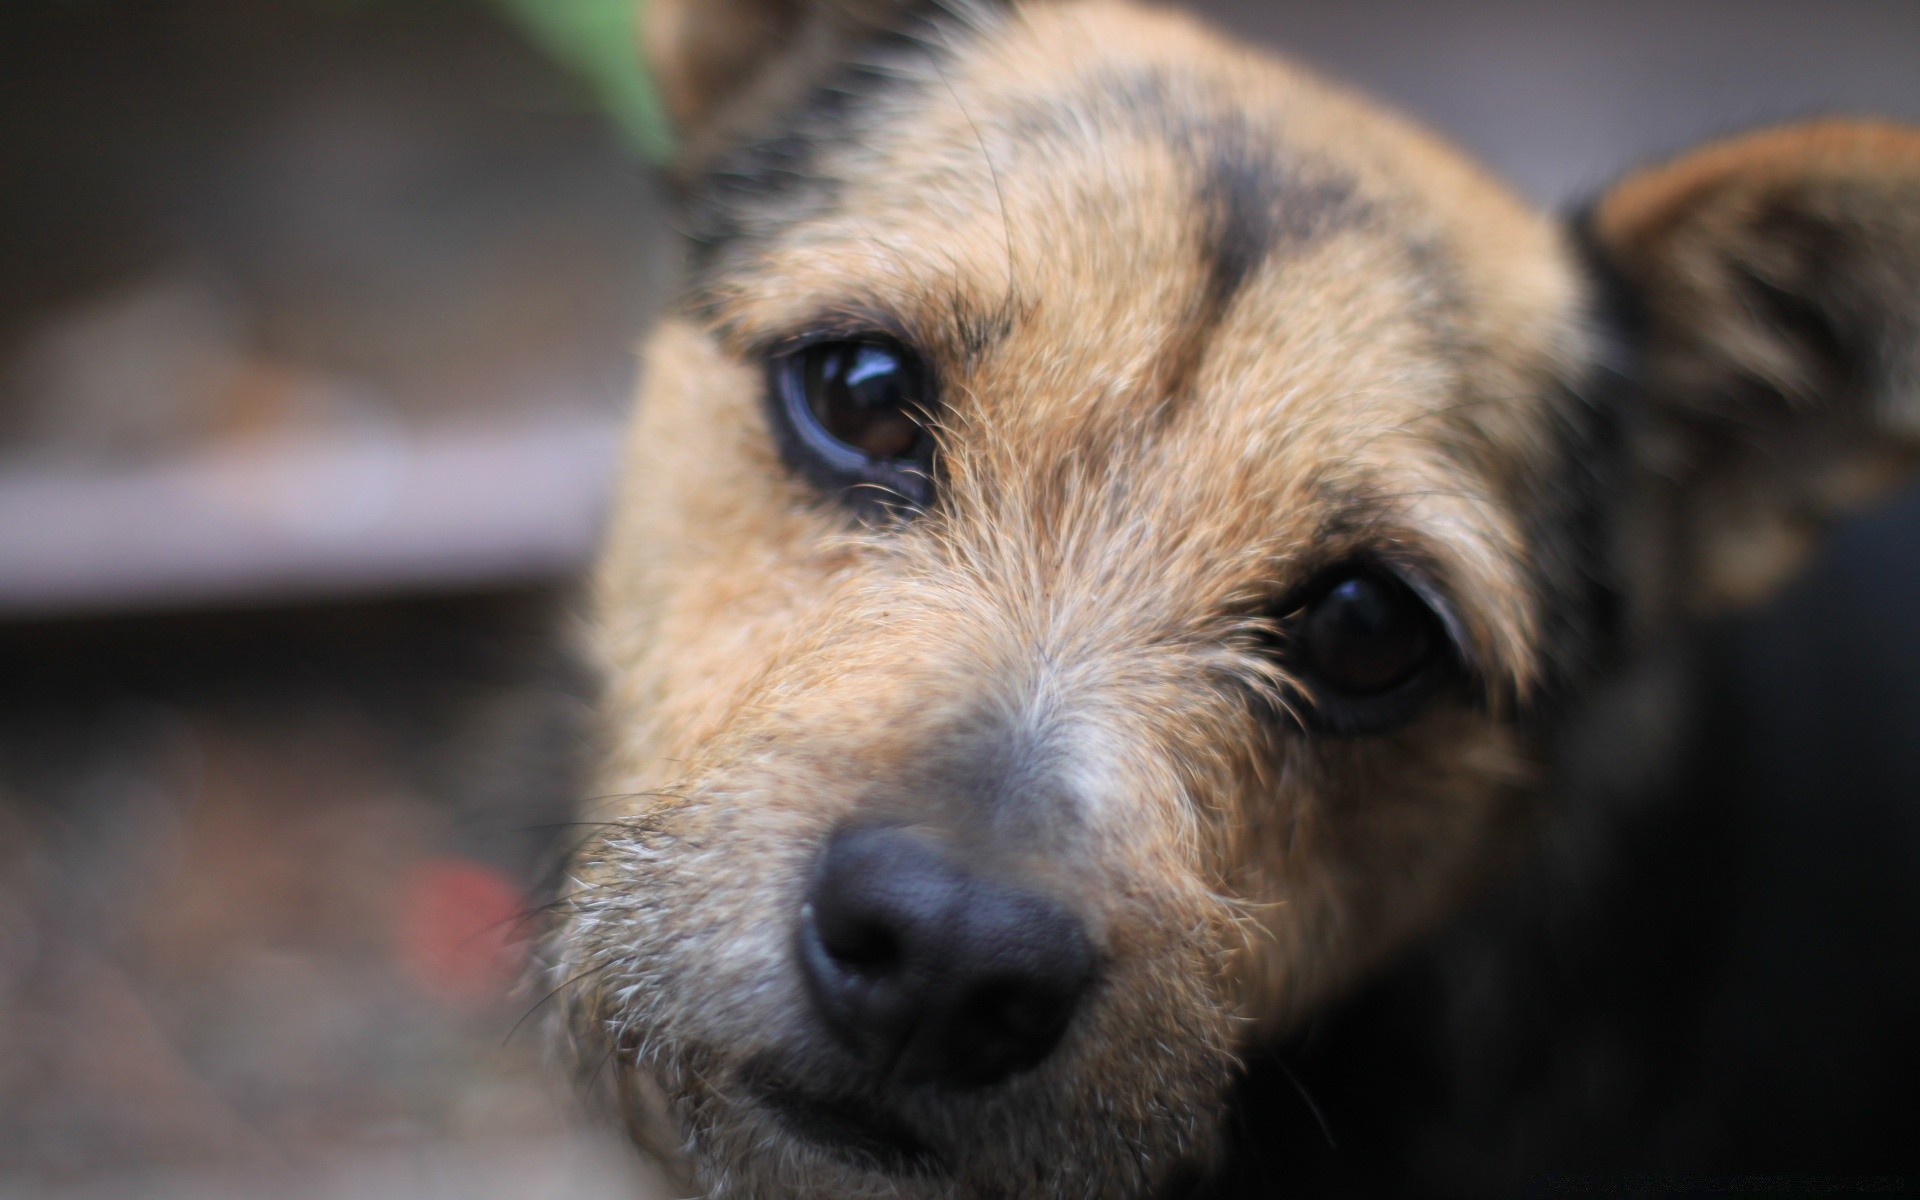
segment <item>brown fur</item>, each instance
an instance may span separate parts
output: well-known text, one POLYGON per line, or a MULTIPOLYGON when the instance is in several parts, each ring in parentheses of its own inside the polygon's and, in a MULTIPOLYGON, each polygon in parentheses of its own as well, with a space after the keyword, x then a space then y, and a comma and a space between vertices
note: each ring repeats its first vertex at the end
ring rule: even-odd
POLYGON ((1613 250, 1613 260, 1647 300, 1649 377, 1656 383, 1656 420, 1643 455, 1675 510, 1660 517, 1671 544, 1641 561, 1665 567, 1696 613, 1757 600, 1774 590, 1804 557, 1828 520, 1884 493, 1910 471, 1920 426, 1920 140, 1910 128, 1879 123, 1825 121, 1753 134, 1714 146, 1621 183, 1595 211, 1595 230, 1613 250))
MULTIPOLYGON (((738 204, 687 305, 658 329, 596 590, 611 829, 579 854, 557 960, 585 1063, 610 1055, 637 1132, 716 1196, 1144 1196, 1211 1156, 1237 1057, 1326 1003, 1510 859, 1553 778, 1541 707, 1573 678, 1561 606, 1617 563, 1635 645, 1678 616, 1753 596, 1781 575, 1799 531, 1886 484, 1911 447, 1911 349, 1887 361, 1870 403, 1852 404, 1726 296, 1726 260, 1802 296, 1801 263, 1759 232, 1772 217, 1901 251, 1832 295, 1843 314, 1871 305, 1910 348, 1920 139, 1910 131, 1834 125, 1733 144, 1627 183, 1597 209, 1594 233, 1647 312, 1653 376, 1598 551, 1560 518, 1568 426, 1600 358, 1596 291, 1566 235, 1428 135, 1299 69, 1226 45, 1183 17, 1101 0, 944 14, 906 48, 864 50, 891 81, 857 103, 835 139, 801 125, 822 188, 738 204), (909 1091, 886 1100, 937 1152, 937 1169, 893 1179, 791 1136, 755 1097, 770 1071, 854 1084, 808 1022, 788 953, 811 858, 837 823, 878 811, 940 833, 1070 901, 1094 932, 1106 962, 1098 998, 1038 1069, 981 1092, 909 1091), (870 329, 878 321, 926 354, 943 383, 941 499, 911 523, 863 523, 784 468, 766 429, 761 358, 815 328, 870 329), (1290 681, 1259 648, 1269 607, 1329 565, 1358 555, 1392 563, 1447 600, 1469 680, 1400 728, 1374 737, 1314 737, 1273 718, 1290 681), (1731 376, 1772 384, 1797 437, 1817 421, 1831 458, 1793 466, 1790 491, 1764 448, 1725 446, 1729 406, 1776 403, 1731 376), (1783 502, 1759 515, 1743 501, 1760 490, 1783 502)), ((832 56, 894 11, 753 2, 739 40, 688 4, 656 3, 654 50, 701 159, 725 164, 832 56)))

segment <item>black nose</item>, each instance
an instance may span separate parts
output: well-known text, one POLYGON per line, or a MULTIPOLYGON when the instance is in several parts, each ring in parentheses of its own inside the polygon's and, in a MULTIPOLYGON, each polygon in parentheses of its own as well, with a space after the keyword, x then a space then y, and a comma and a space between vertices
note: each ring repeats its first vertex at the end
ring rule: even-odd
POLYGON ((799 930, 800 960, 810 992, 829 1029, 875 1072, 903 1081, 983 1086, 1038 1064, 1054 1049, 1094 975, 1094 953, 1080 922, 1057 902, 1037 893, 989 880, 961 869, 939 845, 900 827, 869 826, 844 829, 832 836, 820 859, 799 930))

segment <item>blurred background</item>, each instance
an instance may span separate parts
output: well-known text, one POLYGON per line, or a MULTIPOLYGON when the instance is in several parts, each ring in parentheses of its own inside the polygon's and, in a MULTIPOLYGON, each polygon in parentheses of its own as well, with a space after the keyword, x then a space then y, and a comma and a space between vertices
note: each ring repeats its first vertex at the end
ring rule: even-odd
MULTIPOLYGON (((516 920, 567 842, 581 688, 554 647, 574 576, 591 553, 642 326, 673 285, 679 256, 650 164, 665 143, 631 48, 632 0, 10 0, 0 7, 0 1194, 11 1196, 634 1196, 650 1186, 623 1149, 566 1105, 523 1018, 541 998, 513 985, 527 951, 516 920)), ((1194 7, 1394 101, 1460 141, 1539 201, 1567 207, 1632 163, 1755 123, 1811 113, 1868 112, 1920 118, 1920 4, 1833 1, 1209 0, 1194 7)), ((1920 904, 1904 864, 1920 862, 1920 493, 1855 523, 1781 603, 1718 630, 1724 761, 1751 794, 1755 818, 1809 853, 1777 864, 1781 889, 1836 888, 1861 940, 1888 904, 1920 904), (1891 865, 1840 883, 1808 864, 1853 859, 1891 865)))

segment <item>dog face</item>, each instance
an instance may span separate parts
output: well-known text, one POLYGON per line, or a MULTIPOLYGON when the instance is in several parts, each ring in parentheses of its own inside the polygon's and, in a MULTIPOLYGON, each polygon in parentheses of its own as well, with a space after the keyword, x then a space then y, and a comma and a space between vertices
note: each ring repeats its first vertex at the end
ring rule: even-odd
POLYGON ((1596 677, 1675 619, 1764 592, 1823 517, 1888 485, 1911 450, 1912 323, 1920 316, 1920 138, 1876 127, 1813 127, 1731 146, 1629 182, 1594 210, 1586 251, 1431 138, 1286 65, 1224 45, 1182 18, 1104 2, 950 11, 743 0, 655 7, 654 54, 687 140, 698 258, 690 297, 657 333, 598 587, 610 823, 579 855, 556 957, 583 1063, 611 1062, 636 1133, 713 1195, 1154 1196, 1206 1170, 1239 1054, 1325 1002, 1497 869, 1554 789, 1553 738, 1596 677))

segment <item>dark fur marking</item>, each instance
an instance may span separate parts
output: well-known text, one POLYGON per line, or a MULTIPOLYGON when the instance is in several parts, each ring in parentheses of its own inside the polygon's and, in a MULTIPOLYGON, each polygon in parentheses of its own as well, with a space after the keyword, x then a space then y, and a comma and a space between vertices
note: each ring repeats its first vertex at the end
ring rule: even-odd
POLYGON ((1203 237, 1209 264, 1207 292, 1222 306, 1282 248, 1317 240, 1339 230, 1373 225, 1378 215, 1358 196, 1353 181, 1337 168, 1290 152, 1278 138, 1255 128, 1229 97, 1208 95, 1204 81, 1183 79, 1165 71, 1144 70, 1100 75, 1090 93, 1096 115, 1118 114, 1125 132, 1162 141, 1191 164, 1198 181, 1199 211, 1204 214, 1203 237))
POLYGON ((901 67, 945 52, 940 41, 927 35, 927 19, 915 17, 894 28, 877 31, 846 50, 850 58, 809 91, 803 101, 760 136, 723 155, 705 174, 694 180, 682 196, 693 247, 689 295, 696 310, 704 304, 714 282, 793 224, 834 207, 842 182, 821 168, 821 160, 834 148, 852 144, 860 137, 859 117, 877 99, 913 85, 901 67))
MULTIPOLYGON (((1819 402, 1841 410, 1859 410, 1870 404, 1875 381, 1887 372, 1885 348, 1902 340, 1872 304, 1849 303, 1845 290, 1822 284, 1824 280, 1861 278, 1868 271, 1863 260, 1870 252, 1860 239, 1849 237, 1843 224, 1797 206, 1793 200, 1774 199, 1754 216, 1752 238, 1786 261, 1765 275, 1748 263, 1734 262, 1734 275, 1754 314, 1763 318, 1772 333, 1792 346, 1806 373, 1805 395, 1778 396, 1775 384, 1744 371, 1747 390, 1764 394, 1773 404, 1758 409, 1785 423, 1793 419, 1798 406, 1819 402)), ((1756 406, 1744 405, 1749 421, 1756 406)))
POLYGON ((1555 451, 1538 476, 1539 502, 1525 507, 1525 533, 1542 622, 1540 643, 1555 655, 1543 665, 1542 684, 1519 717, 1530 727, 1546 730, 1558 722, 1568 700, 1616 660, 1624 632, 1623 567, 1612 534, 1619 524, 1618 499, 1627 488, 1627 438, 1639 392, 1646 319, 1632 290, 1600 251, 1591 226, 1591 213, 1582 211, 1570 221, 1573 245, 1589 282, 1589 321, 1597 352, 1580 378, 1564 385, 1549 407, 1555 451))
POLYGON ((1196 202, 1203 217, 1200 241, 1206 280, 1188 318, 1172 340, 1165 355, 1158 388, 1160 399, 1159 418, 1165 420, 1192 390, 1191 381, 1201 365, 1210 333, 1219 325, 1243 286, 1270 258, 1282 226, 1275 213, 1276 199, 1286 191, 1272 156, 1258 154, 1231 128, 1219 130, 1210 157, 1203 169, 1196 202))
MULTIPOLYGON (((681 196, 693 247, 689 285, 682 302, 686 310, 711 322, 716 318, 717 284, 748 265, 791 227, 833 211, 840 203, 842 181, 821 166, 836 148, 857 144, 863 133, 862 116, 875 100, 931 85, 910 82, 909 64, 934 61, 949 51, 932 18, 912 14, 897 28, 877 32, 848 51, 860 60, 842 66, 808 94, 808 98, 770 132, 726 154, 681 196)), ((933 359, 949 354, 962 370, 1004 339, 1028 304, 1016 290, 985 304, 956 288, 925 298, 939 305, 933 328, 906 328, 897 316, 873 322, 868 328, 887 330, 933 359)))
POLYGON ((1205 268, 1204 282, 1190 315, 1169 345, 1160 379, 1160 419, 1166 420, 1179 408, 1204 357, 1207 341, 1245 285, 1285 248, 1311 243, 1338 231, 1372 225, 1377 216, 1357 195, 1353 182, 1335 168, 1289 155, 1277 138, 1256 129, 1228 97, 1209 95, 1206 83, 1159 69, 1103 73, 1089 93, 1095 115, 1118 114, 1127 134, 1160 140, 1189 162, 1197 178, 1196 209, 1201 215, 1199 242, 1205 268))
POLYGON ((1208 273, 1202 308, 1217 314, 1223 311, 1251 275, 1258 270, 1272 252, 1281 225, 1274 204, 1285 189, 1285 181, 1279 177, 1271 157, 1250 153, 1251 148, 1233 138, 1222 137, 1213 147, 1197 196, 1206 218, 1203 244, 1208 273))

